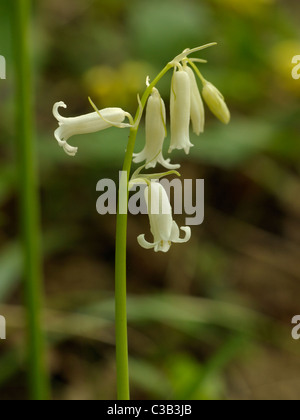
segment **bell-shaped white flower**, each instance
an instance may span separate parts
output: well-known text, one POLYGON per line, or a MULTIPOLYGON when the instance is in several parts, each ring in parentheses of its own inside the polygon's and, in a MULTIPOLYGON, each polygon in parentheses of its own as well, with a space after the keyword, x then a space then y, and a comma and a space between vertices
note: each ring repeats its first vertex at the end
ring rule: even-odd
POLYGON ((190 79, 191 95, 191 119, 194 133, 197 135, 204 132, 205 118, 205 112, 204 105, 198 86, 195 75, 192 69, 185 64, 184 70, 188 75, 190 79))
POLYGON ((191 231, 190 227, 181 227, 181 231, 185 232, 185 237, 181 239, 179 227, 173 219, 172 214, 172 208, 166 191, 161 184, 155 182, 151 182, 151 185, 146 187, 145 192, 145 198, 148 210, 151 232, 154 238, 153 244, 149 242, 145 239, 145 235, 141 235, 138 237, 138 241, 141 246, 146 249, 154 249, 155 252, 168 252, 171 246, 172 242, 177 243, 183 243, 189 241, 191 235, 191 231))
POLYGON ((205 80, 203 80, 204 85, 202 93, 204 99, 208 106, 212 112, 221 122, 225 124, 229 124, 231 117, 230 112, 225 101, 224 97, 218 89, 211 83, 205 80))
POLYGON ((180 71, 175 70, 172 80, 171 93, 171 141, 169 153, 175 149, 184 150, 187 155, 193 145, 190 142, 189 130, 191 114, 191 96, 190 79, 187 73, 181 69, 180 71))
POLYGON ((181 165, 171 164, 169 159, 164 159, 162 152, 163 144, 167 134, 166 123, 166 111, 165 104, 157 89, 153 87, 152 93, 149 98, 147 105, 146 112, 145 131, 146 129, 146 143, 144 149, 139 153, 134 155, 134 162, 139 163, 143 161, 146 161, 145 169, 154 168, 158 162, 167 169, 177 169, 181 165))
POLYGON ((120 108, 107 108, 100 111, 91 113, 77 117, 66 118, 60 115, 58 111, 59 107, 67 108, 66 104, 62 102, 57 102, 53 108, 53 114, 59 123, 59 127, 55 132, 55 137, 59 144, 69 156, 75 156, 79 148, 70 146, 67 142, 69 138, 75 135, 91 133, 97 132, 113 126, 123 127, 122 123, 128 115, 128 114, 120 108))

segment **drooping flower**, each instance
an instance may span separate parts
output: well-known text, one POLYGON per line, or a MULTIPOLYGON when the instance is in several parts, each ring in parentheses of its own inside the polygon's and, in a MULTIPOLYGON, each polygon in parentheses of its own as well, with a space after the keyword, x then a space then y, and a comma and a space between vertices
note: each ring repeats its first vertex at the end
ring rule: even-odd
POLYGON ((195 75, 192 69, 185 64, 184 70, 188 75, 190 79, 191 97, 191 119, 194 133, 197 135, 204 132, 205 118, 205 113, 203 101, 199 90, 195 75))
POLYGON ((151 185, 145 188, 145 198, 147 206, 150 223, 150 229, 154 239, 153 243, 148 242, 145 238, 145 235, 139 235, 138 240, 140 246, 146 249, 154 249, 155 252, 168 252, 173 242, 176 243, 184 243, 190 240, 191 235, 191 231, 190 227, 181 227, 181 231, 185 232, 185 237, 181 239, 179 227, 173 219, 172 214, 172 208, 166 191, 161 184, 155 182, 151 182, 151 185))
POLYGON ((230 122, 231 116, 223 95, 221 93, 213 84, 209 82, 204 79, 203 81, 204 85, 202 93, 204 99, 206 103, 212 112, 222 123, 227 124, 230 122))
POLYGON ((53 114, 59 123, 59 127, 55 132, 55 137, 58 143, 68 155, 75 156, 78 150, 77 147, 70 146, 67 142, 69 138, 75 135, 91 133, 97 132, 113 126, 118 126, 120 127, 128 125, 126 124, 122 125, 122 123, 128 115, 128 114, 120 108, 107 108, 99 111, 100 115, 96 112, 95 112, 80 116, 67 118, 60 115, 58 111, 59 107, 68 108, 64 102, 57 102, 53 108, 53 114))
POLYGON ((147 103, 145 128, 146 130, 146 143, 144 149, 139 153, 134 155, 134 162, 139 163, 146 160, 145 169, 154 168, 158 162, 167 169, 177 169, 181 165, 171 164, 169 159, 164 159, 162 152, 163 144, 167 134, 166 125, 166 111, 165 104, 157 89, 154 87, 147 103))
POLYGON ((171 142, 169 150, 169 154, 174 149, 184 150, 187 155, 193 146, 190 141, 189 130, 191 114, 191 91, 189 74, 181 69, 180 71, 175 70, 172 80, 171 93, 171 142))

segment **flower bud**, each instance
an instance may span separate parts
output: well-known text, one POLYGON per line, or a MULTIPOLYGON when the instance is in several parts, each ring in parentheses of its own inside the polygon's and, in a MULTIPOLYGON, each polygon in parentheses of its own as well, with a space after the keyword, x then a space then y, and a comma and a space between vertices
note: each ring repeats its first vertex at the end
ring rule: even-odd
POLYGON ((230 122, 230 112, 226 104, 223 96, 220 92, 214 85, 209 82, 205 81, 202 93, 205 101, 212 112, 222 123, 227 124, 230 122))

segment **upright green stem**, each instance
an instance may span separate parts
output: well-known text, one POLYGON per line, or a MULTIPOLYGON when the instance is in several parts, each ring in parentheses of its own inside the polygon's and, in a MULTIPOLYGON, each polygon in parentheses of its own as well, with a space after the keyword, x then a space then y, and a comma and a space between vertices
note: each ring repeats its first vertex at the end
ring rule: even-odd
MULTIPOLYGON (((116 232, 115 281, 115 297, 116 347, 117 381, 117 394, 119 400, 130 400, 129 377, 128 354, 127 314, 126 289, 126 272, 127 238, 127 225, 128 215, 120 213, 118 208, 116 232)), ((138 130, 138 126, 135 126, 131 129, 123 167, 123 170, 127 175, 126 183, 127 199, 128 204, 128 186, 134 149, 138 130)), ((138 110, 135 119, 135 123, 138 122, 140 114, 144 108, 151 93, 153 88, 164 75, 172 68, 172 64, 168 64, 149 86, 146 90, 141 100, 142 109, 138 110)), ((120 189, 124 187, 122 182, 120 189)))
MULTIPOLYGON (((127 315, 126 282, 126 259, 127 237, 127 224, 128 214, 121 214, 118 208, 116 232, 115 279, 115 311, 116 333, 116 354, 117 376, 117 395, 119 400, 130 400, 129 379, 128 352, 127 315)), ((134 147, 137 133, 137 130, 131 130, 128 145, 126 156, 124 163, 123 170, 125 172, 130 173, 131 163, 130 154, 134 147)))
POLYGON ((11 5, 13 18, 12 27, 15 49, 16 104, 17 116, 17 148, 18 154, 20 207, 24 258, 24 280, 28 328, 28 370, 30 389, 30 397, 34 400, 46 400, 49 396, 49 383, 46 366, 45 347, 45 342, 42 330, 41 314, 42 302, 42 265, 40 235, 40 213, 38 193, 38 185, 37 166, 35 157, 33 103, 33 92, 30 50, 30 26, 31 0, 14 0, 11 5))

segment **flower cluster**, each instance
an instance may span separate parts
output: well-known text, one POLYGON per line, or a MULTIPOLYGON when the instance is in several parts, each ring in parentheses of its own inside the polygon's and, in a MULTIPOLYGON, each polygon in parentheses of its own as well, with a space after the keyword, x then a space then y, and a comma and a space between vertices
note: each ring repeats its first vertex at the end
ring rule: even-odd
MULTIPOLYGON (((158 178, 174 172, 181 165, 172 163, 170 159, 166 159, 163 154, 163 147, 167 134, 167 117, 165 104, 156 86, 159 76, 151 85, 148 77, 144 104, 139 100, 140 110, 135 122, 130 114, 119 108, 107 108, 100 111, 94 106, 95 112, 75 118, 64 118, 59 114, 58 109, 66 106, 63 102, 55 103, 53 113, 59 123, 59 127, 55 132, 55 137, 59 144, 69 156, 75 156, 78 149, 68 144, 68 140, 72 135, 90 133, 100 131, 113 126, 121 128, 129 128, 137 131, 144 109, 146 107, 145 124, 145 146, 141 152, 133 155, 132 158, 135 163, 145 163, 131 179, 130 186, 134 183, 146 183, 145 196, 149 215, 151 232, 154 238, 154 243, 149 243, 142 234, 138 238, 139 245, 147 249, 152 248, 156 251, 168 252, 172 242, 185 242, 190 239, 191 231, 189 227, 181 227, 186 236, 180 240, 180 231, 172 216, 172 209, 166 191, 157 181, 158 178), (158 163, 171 172, 154 176, 148 175, 140 176, 141 169, 155 168, 158 163), (129 122, 123 123, 127 117, 129 122)), ((189 57, 190 55, 215 44, 209 44, 198 48, 185 50, 166 66, 164 74, 170 69, 174 71, 171 84, 170 105, 170 140, 169 153, 176 149, 183 150, 188 155, 192 146, 190 135, 190 125, 197 136, 204 132, 205 122, 205 114, 204 101, 215 116, 224 124, 228 124, 230 120, 230 113, 222 95, 216 87, 205 79, 195 63, 203 63, 207 61, 189 57), (199 89, 196 77, 197 75, 202 85, 202 90, 199 89)))

